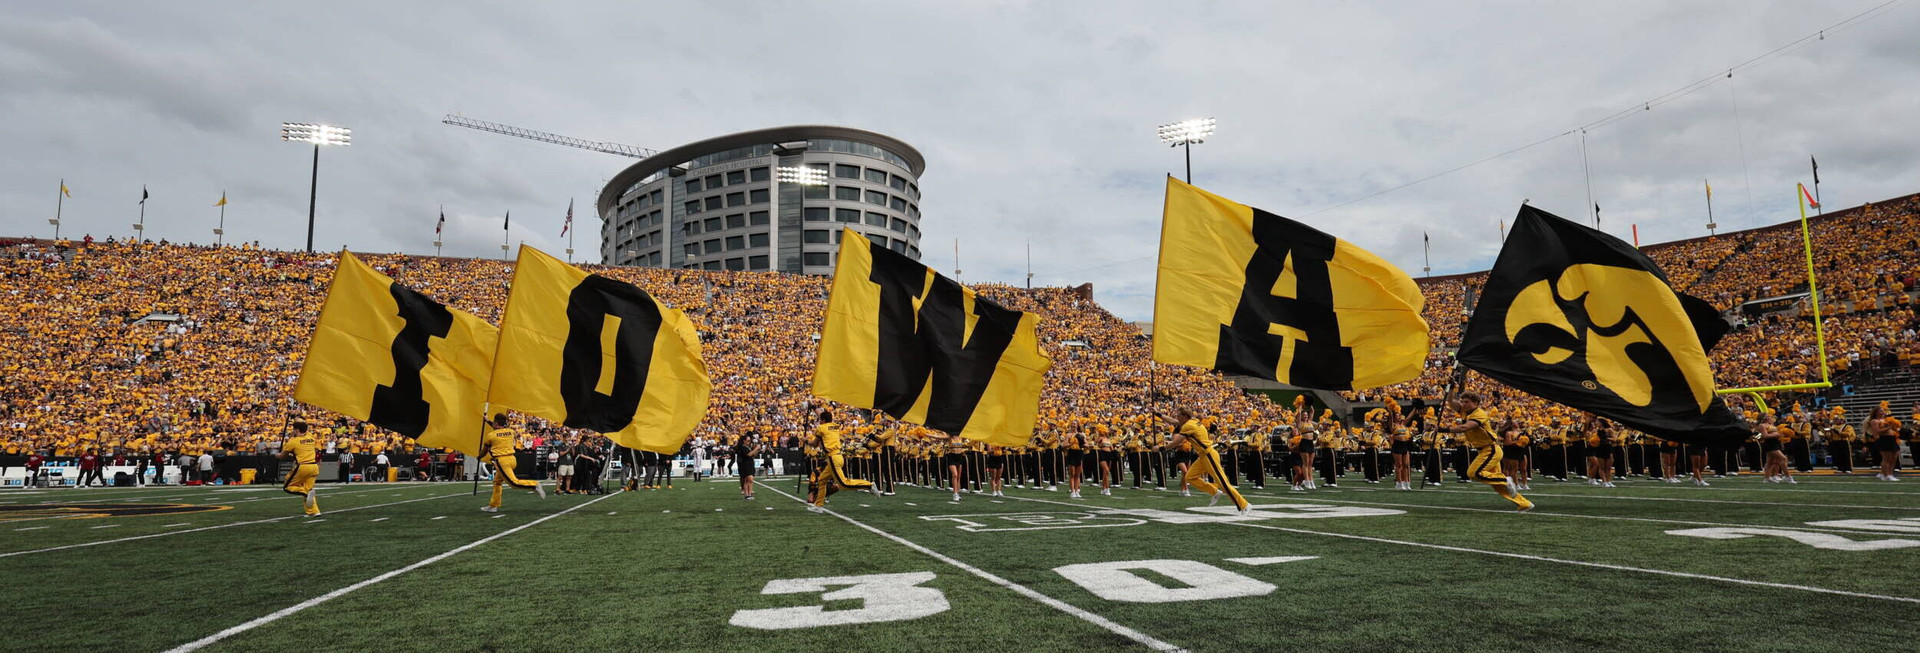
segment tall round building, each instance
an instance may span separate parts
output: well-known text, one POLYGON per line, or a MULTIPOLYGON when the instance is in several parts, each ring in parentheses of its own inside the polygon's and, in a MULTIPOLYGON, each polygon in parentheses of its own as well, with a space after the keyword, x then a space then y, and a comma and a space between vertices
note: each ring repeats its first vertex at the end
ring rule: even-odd
POLYGON ((910 145, 887 135, 848 127, 804 125, 780 127, 731 134, 676 147, 637 162, 612 178, 600 193, 597 205, 603 221, 601 253, 604 264, 707 270, 760 270, 831 275, 842 227, 849 227, 877 243, 919 259, 921 239, 918 178, 925 171, 924 157, 910 145), (824 174, 824 185, 806 185, 780 181, 782 167, 811 168, 824 174))

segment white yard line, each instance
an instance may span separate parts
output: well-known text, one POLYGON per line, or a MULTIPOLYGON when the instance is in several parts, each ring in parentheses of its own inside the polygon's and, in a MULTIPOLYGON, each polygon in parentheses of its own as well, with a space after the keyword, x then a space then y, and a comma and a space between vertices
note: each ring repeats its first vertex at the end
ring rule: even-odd
MULTIPOLYGON (((38 549, 0 553, 1 558, 65 550, 198 532, 255 524, 270 523, 299 518, 298 514, 280 517, 246 521, 182 530, 157 533, 106 540, 38 549)), ((469 496, 467 492, 444 495, 341 509, 327 512, 345 512, 460 496, 469 496)))
POLYGON ((1882 534, 1886 532, 1858 529, 1839 529, 1798 525, 1784 526, 1702 521, 1548 512, 1535 509, 1522 514, 1512 509, 1497 509, 1387 502, 1325 499, 1319 499, 1306 495, 1285 495, 1244 493, 1244 496, 1281 500, 1425 509, 1504 514, 1527 519, 1543 517, 1571 518, 1642 522, 1668 524, 1823 531, 1853 534, 1882 534))
MULTIPOLYGON (((1040 603, 1058 610, 1158 651, 1185 651, 1183 649, 1054 598, 900 537, 863 523, 829 509, 825 513, 926 555, 1040 603)), ((763 488, 804 504, 800 498, 780 490, 771 484, 764 484, 763 488)))
POLYGON ((408 572, 420 568, 532 527, 539 524, 619 494, 616 492, 576 505, 516 527, 511 528, 406 566, 305 601, 169 650, 168 653, 186 653, 198 650, 227 638, 273 622, 366 587, 381 583, 408 572))
MULTIPOLYGON (((1279 531, 1299 534, 1318 535, 1354 540, 1442 550, 1603 569, 1780 589, 1785 589, 1914 604, 1920 604, 1920 598, 1864 593, 1802 585, 1770 582, 1701 574, 1545 557, 1532 555, 1408 541, 1342 533, 1283 527, 1249 522, 1221 522, 1230 525, 1279 531)), ((1086 505, 1038 499, 1021 498, 1026 501, 1082 507, 1086 505)))
MULTIPOLYGON (((1525 491, 1522 493, 1528 496, 1635 501, 1660 501, 1694 503, 1725 504, 1822 508, 1920 511, 1920 506, 1883 506, 1778 502, 1748 501, 1717 499, 1695 499, 1672 497, 1621 496, 1605 494, 1558 494, 1546 492, 1525 491)), ((1462 494, 1487 494, 1485 491, 1428 489, 1420 491, 1462 494)))

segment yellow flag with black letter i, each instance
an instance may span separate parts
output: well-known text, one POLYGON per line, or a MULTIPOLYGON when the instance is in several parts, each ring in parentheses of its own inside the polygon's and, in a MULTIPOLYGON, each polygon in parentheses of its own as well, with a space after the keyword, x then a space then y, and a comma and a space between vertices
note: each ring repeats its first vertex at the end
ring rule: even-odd
POLYGON ((879 410, 898 419, 999 446, 1025 446, 1034 430, 1040 393, 1052 361, 1039 349, 1034 314, 1004 308, 903 254, 897 253, 850 230, 844 230, 813 380, 813 394, 850 405, 879 410))
POLYGON ((1418 377, 1429 349, 1428 326, 1420 315, 1425 300, 1409 275, 1374 254, 1298 222, 1232 201, 1169 177, 1165 202, 1154 312, 1153 355, 1158 362, 1208 368, 1324 390, 1354 390, 1394 384, 1418 377))
POLYGON ((625 447, 663 453, 676 453, 706 413, 711 388, 696 327, 681 311, 669 308, 635 285, 583 271, 524 244, 520 250, 503 321, 489 400, 496 406, 515 409, 572 427, 599 431, 625 447))
POLYGON ((334 411, 415 439, 420 446, 452 449, 476 455, 498 330, 478 317, 442 305, 376 271, 348 252, 343 252, 310 343, 295 392, 297 400, 334 411))

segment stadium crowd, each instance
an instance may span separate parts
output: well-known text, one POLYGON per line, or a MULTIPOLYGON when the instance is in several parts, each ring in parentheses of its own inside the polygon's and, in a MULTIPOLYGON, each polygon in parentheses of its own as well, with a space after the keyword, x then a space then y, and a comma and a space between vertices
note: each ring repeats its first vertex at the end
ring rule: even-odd
MULTIPOLYGON (((89 239, 0 243, 0 438, 0 456, 200 457, 274 453, 293 418, 318 427, 329 461, 343 454, 413 461, 421 454, 407 438, 290 401, 309 335, 325 295, 336 255, 264 250, 252 245, 218 247, 89 239)), ((1153 404, 1186 406, 1220 432, 1266 457, 1298 446, 1290 441, 1258 443, 1295 419, 1294 409, 1248 394, 1209 370, 1151 364, 1149 339, 1093 302, 1089 290, 979 284, 977 293, 1011 308, 1037 313, 1043 349, 1052 359, 1033 448, 996 454, 973 446, 974 455, 1042 456, 1057 449, 1102 450, 1129 461, 1162 445, 1153 404)), ((716 457, 743 435, 758 435, 790 452, 811 426, 809 382, 830 279, 781 274, 582 266, 644 288, 698 322, 713 386, 710 413, 693 435, 716 457)), ((1713 353, 1720 386, 1748 386, 1819 380, 1811 313, 1795 303, 1784 311, 1745 315, 1739 305, 1804 290, 1804 256, 1797 227, 1789 225, 1647 247, 1678 287, 1739 315, 1740 324, 1713 353)), ((1920 265, 1910 254, 1920 243, 1920 200, 1907 198, 1827 217, 1813 223, 1827 346, 1835 370, 1915 362, 1920 344, 1911 296, 1920 265)), ((496 260, 372 254, 367 261, 399 282, 497 324, 508 294, 512 263, 496 260)), ((1484 273, 1420 280, 1435 344, 1421 378, 1391 387, 1347 394, 1369 407, 1421 399, 1435 404, 1446 388, 1467 305, 1485 279, 1484 273)), ((898 460, 944 453, 945 435, 883 417, 845 410, 849 447, 881 458, 903 475, 898 460)), ((1516 431, 1541 434, 1584 428, 1584 417, 1471 374, 1467 389, 1492 396, 1496 419, 1512 418, 1516 431)), ((546 456, 597 437, 516 415, 522 447, 546 456)), ((1366 431, 1356 416, 1309 415, 1337 452, 1346 450, 1340 439, 1366 431)), ((1795 433, 1819 432, 1811 421, 1837 422, 1839 417, 1814 410, 1795 433)), ((1813 404, 1808 395, 1769 396, 1773 405, 1813 404)))

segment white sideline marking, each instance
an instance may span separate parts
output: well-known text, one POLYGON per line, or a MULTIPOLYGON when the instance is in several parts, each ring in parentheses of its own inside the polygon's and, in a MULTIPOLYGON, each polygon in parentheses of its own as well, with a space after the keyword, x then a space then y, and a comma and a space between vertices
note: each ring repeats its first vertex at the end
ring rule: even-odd
POLYGON ((1544 512, 1537 509, 1522 513, 1509 509, 1474 508, 1470 507, 1346 500, 1316 499, 1298 495, 1284 495, 1245 493, 1243 496, 1339 504, 1352 504, 1489 513, 1518 516, 1529 519, 1541 517, 1551 517, 1627 521, 1684 525, 1765 528, 1777 528, 1810 531, 1831 531, 1845 533, 1862 534, 1873 529, 1858 529, 1846 530, 1841 527, 1820 527, 1818 522, 1810 522, 1808 526, 1779 526, 1736 523, 1652 518, 1548 512, 1544 512))
POLYGON ((180 523, 164 525, 163 528, 171 528, 188 525, 191 523, 189 522, 187 523, 180 523))
MULTIPOLYGON (((1857 509, 1900 510, 1920 510, 1920 506, 1909 507, 1903 506, 1886 506, 1776 502, 1746 501, 1718 499, 1693 499, 1673 497, 1652 497, 1620 496, 1604 494, 1559 494, 1527 491, 1528 496, 1538 496, 1572 498, 1585 498, 1636 501, 1665 501, 1676 502, 1801 507, 1815 507, 1857 509)), ((1484 494, 1484 492, 1474 492, 1462 490, 1429 489, 1424 491, 1463 494, 1484 494)))
POLYGON ((493 519, 497 519, 502 518, 506 515, 497 514, 492 516, 493 519))
MULTIPOLYGON (((183 530, 173 531, 47 548, 1 553, 0 558, 80 548, 190 533, 206 531, 246 525, 277 522, 296 518, 300 516, 291 515, 280 517, 231 523, 183 530)), ((379 504, 346 508, 331 512, 344 512, 459 496, 467 496, 466 492, 379 504)))
POLYGON ((376 518, 369 521, 371 522, 378 522, 387 520, 390 518, 384 517, 380 518, 376 518))
POLYGON ((445 516, 437 516, 430 519, 431 520, 437 520, 444 519, 447 517, 445 516))
POLYGON ((29 527, 13 529, 17 532, 22 531, 27 531, 44 529, 51 528, 48 526, 37 526, 33 527, 29 527))
POLYGON ((302 523, 318 523, 326 521, 326 519, 311 519, 302 523))
POLYGON ((1367 536, 1292 528, 1245 522, 1225 522, 1233 525, 1301 534, 1319 535, 1370 542, 1402 545, 1463 553, 1469 553, 1526 560, 1691 579, 1715 581, 1734 584, 1811 592, 1915 604, 1920 604, 1920 598, 1865 593, 1793 584, 1769 582, 1727 577, 1554 558, 1524 554, 1397 540, 1367 536))
POLYGON ((91 530, 95 530, 116 527, 120 526, 120 524, 109 524, 105 525, 90 527, 91 530))
MULTIPOLYGON (((1181 648, 1036 591, 955 559, 923 546, 853 519, 830 509, 825 509, 825 513, 926 555, 1038 602, 1137 642, 1157 651, 1186 651, 1181 648)), ((798 502, 804 501, 769 484, 765 488, 798 502)))
POLYGON ((1316 559, 1320 556, 1279 556, 1277 557, 1258 557, 1236 558, 1225 558, 1226 561, 1244 564, 1254 566, 1258 566, 1316 559))
POLYGON ((220 641, 226 638, 278 620, 362 588, 376 584, 531 527, 548 520, 616 495, 616 492, 560 511, 428 558, 399 569, 387 572, 371 578, 305 601, 169 650, 167 653, 188 653, 220 641))

